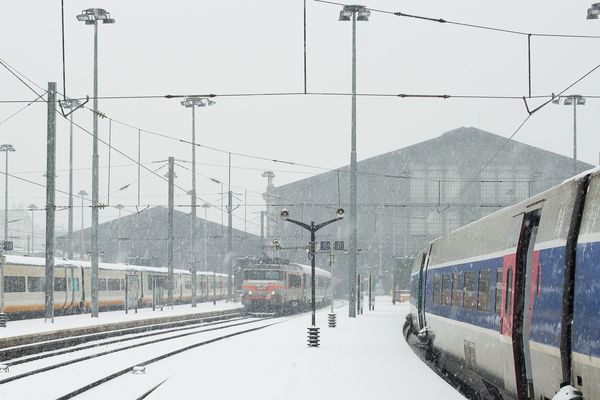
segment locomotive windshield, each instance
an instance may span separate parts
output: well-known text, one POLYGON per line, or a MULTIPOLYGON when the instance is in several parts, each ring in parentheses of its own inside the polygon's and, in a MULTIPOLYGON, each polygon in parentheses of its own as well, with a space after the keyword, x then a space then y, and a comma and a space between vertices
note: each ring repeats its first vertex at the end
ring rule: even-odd
POLYGON ((244 280, 284 280, 284 274, 282 271, 264 270, 246 270, 244 273, 244 280))

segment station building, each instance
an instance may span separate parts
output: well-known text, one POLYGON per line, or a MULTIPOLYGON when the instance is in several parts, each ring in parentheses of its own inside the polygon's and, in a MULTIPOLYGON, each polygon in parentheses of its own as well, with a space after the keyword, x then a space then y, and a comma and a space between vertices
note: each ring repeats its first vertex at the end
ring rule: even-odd
MULTIPOLYGON (((436 138, 358 162, 357 191, 358 269, 361 274, 372 274, 376 277, 380 290, 390 290, 393 270, 401 265, 408 265, 413 255, 424 247, 425 243, 493 212, 551 187, 570 177, 573 171, 573 159, 514 141, 509 141, 504 137, 472 127, 464 127, 447 132, 436 138)), ((301 221, 318 223, 334 218, 336 207, 349 208, 350 168, 344 167, 278 187, 271 180, 264 197, 267 204, 267 241, 278 240, 282 246, 279 256, 308 264, 306 249, 301 248, 310 240, 308 232, 279 218, 281 208, 288 208, 290 217, 301 221)), ((317 232, 317 241, 344 241, 347 248, 349 243, 349 225, 345 219, 328 226, 317 232)), ((348 255, 337 250, 334 267, 339 273, 338 287, 342 292, 347 286, 348 255)), ((329 269, 330 256, 325 252, 317 256, 317 266, 329 269)), ((578 172, 594 167, 588 163, 576 162, 578 172)), ((408 276, 404 268, 404 286, 408 276)))

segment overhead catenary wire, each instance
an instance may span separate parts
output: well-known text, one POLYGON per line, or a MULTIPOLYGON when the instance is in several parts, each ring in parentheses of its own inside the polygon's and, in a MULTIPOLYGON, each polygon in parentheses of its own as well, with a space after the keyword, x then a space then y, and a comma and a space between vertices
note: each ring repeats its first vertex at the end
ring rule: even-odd
MULTIPOLYGON (((136 160, 122 151, 110 145, 111 149, 127 159, 131 161, 141 168, 145 169, 147 171, 152 175, 157 177, 164 182, 168 182, 168 179, 162 176, 136 160)), ((203 202, 220 211, 224 210, 218 206, 217 206, 206 200, 196 196, 197 199, 203 202)), ((89 135, 92 135, 92 132, 91 132, 79 124, 74 122, 72 123, 80 130, 89 135)), ((178 185, 173 185, 178 189, 183 191, 187 193, 188 190, 178 185)), ((99 142, 107 146, 110 146, 104 139, 98 138, 99 142)), ((243 218, 234 215, 235 218, 241 219, 243 218)), ((147 206, 142 204, 137 205, 140 206, 147 206)), ((101 205, 103 207, 107 205, 101 205)), ((257 226, 259 224, 253 224, 257 226)), ((63 116, 63 118, 67 118, 63 116)))
MULTIPOLYGON (((523 97, 534 99, 552 98, 552 94, 524 95, 479 94, 419 93, 359 93, 355 96, 362 97, 403 98, 444 99, 501 100, 522 100, 523 97)), ((274 93, 241 93, 219 94, 213 94, 212 97, 251 97, 274 96, 351 96, 351 93, 341 92, 309 92, 305 93, 297 92, 276 92, 274 93)), ((206 97, 206 95, 198 94, 194 95, 133 95, 111 96, 101 96, 95 97, 99 100, 133 100, 156 99, 166 99, 192 97, 206 97)), ((28 103, 32 100, 22 99, 2 99, 0 103, 28 103)), ((94 96, 86 96, 84 97, 74 97, 73 100, 85 101, 86 100, 93 100, 94 96)), ((599 99, 600 95, 592 94, 583 94, 584 98, 599 99)), ((45 103, 45 100, 37 100, 32 103, 45 103)))
MULTIPOLYGON (((567 34, 527 32, 518 30, 489 26, 481 24, 475 24, 440 18, 410 14, 399 11, 393 11, 366 7, 369 11, 380 13, 393 15, 401 17, 409 18, 431 22, 446 24, 476 29, 492 31, 509 34, 525 36, 531 35, 532 36, 564 38, 589 39, 600 39, 600 36, 594 35, 567 34)), ((349 5, 344 3, 336 2, 325 0, 314 0, 315 2, 339 6, 344 6, 349 5)))

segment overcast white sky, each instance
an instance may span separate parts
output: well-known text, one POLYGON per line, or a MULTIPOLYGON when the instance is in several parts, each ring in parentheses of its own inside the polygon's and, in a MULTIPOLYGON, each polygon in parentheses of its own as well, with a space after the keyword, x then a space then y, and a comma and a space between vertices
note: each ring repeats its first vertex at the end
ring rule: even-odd
MULTIPOLYGON (((92 95, 93 28, 74 19, 84 8, 99 7, 107 9, 117 23, 99 27, 99 84, 101 96, 303 92, 303 0, 227 0, 197 1, 115 0, 85 1, 65 0, 66 84, 69 97, 92 95)), ((409 19, 375 12, 368 23, 358 23, 358 92, 392 94, 398 93, 527 96, 527 37, 409 19)), ((350 96, 257 96, 253 97, 216 97, 216 106, 197 110, 197 142, 230 151, 332 168, 348 164, 350 144, 350 96)), ((358 101, 358 160, 424 141, 461 126, 473 126, 508 137, 527 115, 522 100, 413 99, 362 97, 358 101)), ((368 7, 537 33, 567 33, 600 36, 600 20, 585 19, 590 0, 482 2, 478 0, 424 1, 373 0, 362 3, 368 7)), ((0 58, 43 87, 54 80, 62 91, 60 0, 3 0, 0 18, 0 58)), ((351 23, 338 22, 339 7, 307 0, 308 92, 350 92, 351 23)), ((600 63, 600 39, 532 38, 533 95, 555 94, 600 63)), ((37 103, 0 125, 0 142, 13 144, 18 152, 10 154, 10 173, 44 183, 46 130, 46 104, 37 103)), ((180 99, 102 100, 99 109, 112 118, 145 129, 187 140, 191 139, 191 111, 180 106, 180 99)), ((277 186, 321 172, 315 169, 233 157, 232 189, 241 194, 248 189, 248 231, 259 232, 257 216, 266 182, 260 172, 275 169, 277 186)), ((571 157, 572 153, 572 108, 550 104, 532 117, 514 139, 571 157)), ((198 150, 198 195, 219 205, 221 188, 205 177, 227 181, 227 154, 202 149, 198 150)), ((578 153, 581 160, 597 165, 600 146, 597 109, 600 99, 588 99, 587 105, 578 109, 578 153)), ((136 183, 122 192, 117 189, 137 180, 137 166, 114 152, 111 205, 122 203, 131 211, 137 203, 136 183)), ((142 133, 142 162, 165 160, 170 156, 191 161, 191 146, 142 133)), ((83 189, 91 193, 91 139, 87 133, 75 129, 75 191, 83 189)), ((11 179, 9 208, 45 203, 45 189, 11 179)), ((58 119, 58 189, 68 190, 68 123, 58 119)), ((0 71, 0 100, 30 100, 36 96, 2 67, 0 71)), ((166 204, 167 183, 150 175, 142 180, 141 204, 166 204)), ((137 130, 113 123, 113 146, 137 159, 137 130)), ((600 96, 600 71, 596 71, 568 92, 600 96)), ((189 190, 192 181, 188 170, 177 168, 177 184, 189 190)), ((0 103, 0 122, 25 105, 0 103)), ((92 115, 86 109, 76 113, 75 120, 91 131, 92 115)), ((106 202, 106 168, 101 169, 101 201, 106 202)), ((116 209, 101 210, 101 221, 116 217, 116 209)), ((189 197, 176 190, 176 204, 189 204, 189 197)), ((100 137, 108 137, 108 120, 100 120, 100 137)), ((66 226, 66 211, 57 213, 57 226, 66 226)), ((101 145, 101 166, 108 165, 107 148, 101 145)), ((212 208, 208 218, 220 223, 221 213, 212 208)), ((67 205, 66 196, 57 193, 57 205, 67 205)), ((234 219, 235 228, 245 228, 242 219, 234 219)), ((240 206, 235 215, 244 218, 244 209, 240 206)), ((77 209, 75 225, 81 224, 77 209)), ((84 221, 90 222, 89 207, 84 221)))

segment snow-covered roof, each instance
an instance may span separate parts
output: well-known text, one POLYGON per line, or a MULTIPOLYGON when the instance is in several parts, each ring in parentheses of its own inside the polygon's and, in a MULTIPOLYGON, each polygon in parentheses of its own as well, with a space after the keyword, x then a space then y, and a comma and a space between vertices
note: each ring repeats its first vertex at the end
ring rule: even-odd
MULTIPOLYGON (((168 268, 164 267, 153 267, 133 265, 122 263, 99 263, 99 268, 105 270, 120 270, 134 272, 168 273, 168 268)), ((46 262, 45 258, 14 255, 6 255, 6 263, 14 265, 45 266, 46 262)), ((59 258, 54 258, 54 266, 71 266, 82 267, 87 269, 91 268, 91 261, 71 260, 59 258)), ((175 269, 172 271, 176 274, 190 274, 190 271, 183 269, 175 269)), ((197 275, 213 275, 213 272, 203 271, 197 271, 197 275)), ((217 273, 217 276, 227 277, 227 274, 217 273)))

